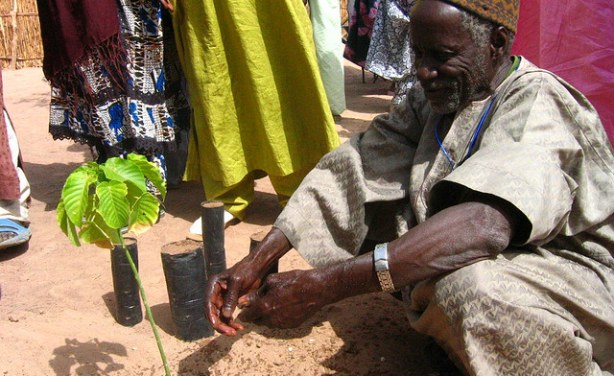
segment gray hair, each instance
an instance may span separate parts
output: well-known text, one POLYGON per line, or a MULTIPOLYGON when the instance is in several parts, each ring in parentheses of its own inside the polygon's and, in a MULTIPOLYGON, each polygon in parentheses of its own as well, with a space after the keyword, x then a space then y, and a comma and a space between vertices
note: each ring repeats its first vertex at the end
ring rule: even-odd
MULTIPOLYGON (((497 25, 491 21, 485 19, 471 12, 459 7, 457 7, 461 13, 461 23, 472 39, 477 45, 482 46, 489 43, 490 33, 497 25)), ((515 32, 509 31, 509 49, 510 51, 513 44, 515 36, 515 32)), ((408 7, 411 15, 412 8, 417 4, 417 0, 409 0, 408 7)))
MULTIPOLYGON (((459 8, 461 12, 461 21, 464 28, 470 35, 472 40, 479 46, 484 46, 489 43, 491 32, 497 25, 494 23, 466 10, 459 8)), ((511 50, 515 35, 511 30, 509 33, 510 39, 509 47, 511 50)))

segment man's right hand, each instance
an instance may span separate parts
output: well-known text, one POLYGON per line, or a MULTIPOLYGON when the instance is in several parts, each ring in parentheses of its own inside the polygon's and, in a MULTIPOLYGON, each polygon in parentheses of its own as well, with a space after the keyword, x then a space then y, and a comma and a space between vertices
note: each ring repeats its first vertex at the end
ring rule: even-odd
POLYGON ((258 247, 242 260, 229 269, 209 278, 205 292, 205 313, 213 328, 220 333, 229 336, 237 336, 237 331, 245 329, 242 325, 234 321, 233 315, 240 297, 257 290, 261 285, 266 273, 270 269, 271 265, 291 249, 291 245, 281 230, 273 228, 262 241, 258 247))
POLYGON ((245 329, 242 325, 234 321, 233 314, 237 306, 239 297, 256 290, 260 287, 262 275, 265 273, 253 262, 251 255, 248 256, 236 264, 231 268, 221 273, 215 275, 209 278, 205 292, 205 313, 213 328, 220 333, 229 336, 237 336, 237 331, 245 329))

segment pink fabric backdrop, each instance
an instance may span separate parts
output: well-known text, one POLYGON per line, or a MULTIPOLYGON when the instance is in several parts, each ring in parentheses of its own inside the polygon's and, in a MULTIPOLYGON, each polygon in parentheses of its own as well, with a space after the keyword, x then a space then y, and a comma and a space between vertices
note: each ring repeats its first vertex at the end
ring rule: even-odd
POLYGON ((599 113, 610 140, 614 145, 614 0, 521 0, 520 19, 513 52, 524 56, 540 67, 553 71, 581 91, 590 101, 599 113))

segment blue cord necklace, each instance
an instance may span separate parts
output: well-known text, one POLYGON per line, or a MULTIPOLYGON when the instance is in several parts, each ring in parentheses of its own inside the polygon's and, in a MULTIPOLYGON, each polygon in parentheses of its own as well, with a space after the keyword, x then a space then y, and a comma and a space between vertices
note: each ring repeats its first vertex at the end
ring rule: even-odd
MULTIPOLYGON (((450 165, 452 171, 457 165, 457 164, 461 163, 471 155, 472 150, 475 145, 484 123, 490 111, 495 100, 496 100, 497 94, 494 94, 488 104, 484 112, 481 117, 472 137, 466 154, 462 159, 457 162, 455 162, 447 149, 443 145, 441 138, 440 138, 438 129, 441 122, 441 117, 439 120, 435 128, 435 136, 439 146, 441 150, 444 154, 450 165)), ((513 63, 511 68, 507 75, 508 76, 513 72, 517 70, 521 59, 517 56, 513 56, 513 63)))

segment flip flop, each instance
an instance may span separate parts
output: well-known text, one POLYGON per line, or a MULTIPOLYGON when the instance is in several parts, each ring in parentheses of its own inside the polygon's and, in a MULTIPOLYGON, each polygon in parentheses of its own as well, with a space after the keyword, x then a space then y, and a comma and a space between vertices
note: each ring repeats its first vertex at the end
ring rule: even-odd
POLYGON ((31 232, 29 228, 23 226, 17 222, 9 219, 0 219, 0 250, 2 250, 22 244, 28 241, 31 236, 31 232))
MULTIPOLYGON (((198 241, 203 241, 202 230, 202 217, 199 217, 191 226, 186 237, 188 239, 198 241)), ((241 221, 228 212, 228 211, 224 210, 224 228, 237 223, 241 221)))

